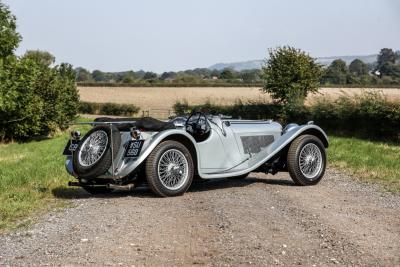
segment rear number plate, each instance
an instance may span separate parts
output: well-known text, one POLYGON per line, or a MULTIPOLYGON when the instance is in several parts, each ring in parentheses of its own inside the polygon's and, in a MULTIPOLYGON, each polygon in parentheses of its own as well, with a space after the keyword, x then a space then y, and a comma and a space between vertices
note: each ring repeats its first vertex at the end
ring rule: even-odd
POLYGON ((125 153, 124 156, 126 158, 133 158, 138 157, 141 151, 144 141, 145 140, 131 140, 133 141, 129 141, 126 147, 125 153))
POLYGON ((67 144, 64 149, 63 154, 64 155, 70 156, 77 148, 79 144, 79 140, 69 140, 67 144))

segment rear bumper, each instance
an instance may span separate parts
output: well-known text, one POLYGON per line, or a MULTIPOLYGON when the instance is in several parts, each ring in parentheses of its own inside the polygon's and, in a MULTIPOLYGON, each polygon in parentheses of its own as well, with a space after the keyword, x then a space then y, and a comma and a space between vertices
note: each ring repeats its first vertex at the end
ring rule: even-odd
POLYGON ((69 175, 76 177, 76 173, 75 175, 73 168, 72 156, 67 156, 65 163, 65 165, 66 171, 67 171, 69 175))
MULTIPOLYGON (((78 176, 74 171, 73 167, 73 163, 72 156, 68 156, 65 162, 65 167, 68 174, 75 177, 76 178, 78 178, 78 176)), ((108 172, 93 179, 112 179, 119 178, 114 176, 110 173, 109 174, 110 169, 108 172)))

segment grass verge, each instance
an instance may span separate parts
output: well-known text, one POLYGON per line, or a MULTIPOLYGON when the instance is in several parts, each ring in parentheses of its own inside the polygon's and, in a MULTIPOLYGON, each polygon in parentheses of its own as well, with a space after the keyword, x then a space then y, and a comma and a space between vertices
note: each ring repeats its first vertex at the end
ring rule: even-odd
POLYGON ((34 212, 45 211, 50 207, 59 206, 67 203, 61 200, 56 200, 53 194, 53 190, 66 187, 67 182, 70 178, 65 171, 64 162, 65 158, 62 154, 63 149, 69 137, 67 133, 63 134, 54 138, 40 141, 34 141, 27 143, 20 143, 0 144, 0 231, 4 229, 26 224, 28 222, 20 220, 26 218, 34 212))
POLYGON ((328 150, 328 159, 331 166, 338 167, 349 171, 362 180, 369 182, 377 182, 381 184, 389 191, 400 193, 400 146, 398 145, 381 142, 377 142, 369 141, 353 138, 330 136, 330 146, 328 150))

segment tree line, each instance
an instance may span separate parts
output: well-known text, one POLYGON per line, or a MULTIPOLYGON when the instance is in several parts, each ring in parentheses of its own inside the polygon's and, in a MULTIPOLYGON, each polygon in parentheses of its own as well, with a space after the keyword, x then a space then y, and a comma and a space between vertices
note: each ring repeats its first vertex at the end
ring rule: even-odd
POLYGON ((229 68, 221 70, 211 70, 207 68, 199 68, 176 72, 170 71, 159 74, 152 72, 147 72, 142 70, 138 71, 112 72, 103 72, 99 70, 95 70, 91 72, 86 69, 80 67, 75 69, 77 82, 92 83, 123 83, 127 84, 144 83, 176 83, 189 84, 206 83, 231 82, 236 83, 240 82, 247 83, 258 83, 262 81, 261 75, 261 71, 257 69, 247 70, 241 71, 239 72, 229 68))
MULTIPOLYGON (((263 83, 264 78, 262 69, 254 69, 239 71, 229 68, 221 70, 202 68, 175 72, 171 71, 159 74, 142 70, 138 71, 112 72, 104 72, 99 70, 95 70, 91 72, 84 68, 80 67, 75 69, 76 75, 76 81, 82 83, 110 83, 133 84, 214 84, 222 83, 245 84, 259 84, 263 83)), ((348 66, 344 60, 338 59, 333 61, 327 66, 323 66, 320 80, 320 84, 325 85, 400 85, 400 51, 395 52, 392 48, 382 48, 375 63, 365 63, 359 59, 355 59, 348 66)))
POLYGON ((325 70, 321 79, 321 84, 344 85, 349 84, 372 85, 380 84, 393 85, 400 85, 400 51, 394 52, 394 50, 389 48, 382 48, 377 57, 377 61, 371 64, 367 64, 359 59, 355 59, 347 66, 345 61, 338 59, 333 61, 325 70))

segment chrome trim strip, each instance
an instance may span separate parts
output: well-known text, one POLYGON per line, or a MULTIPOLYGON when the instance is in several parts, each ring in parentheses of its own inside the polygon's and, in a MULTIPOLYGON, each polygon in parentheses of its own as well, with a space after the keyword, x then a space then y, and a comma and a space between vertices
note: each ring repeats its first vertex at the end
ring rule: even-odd
POLYGON ((245 120, 241 121, 237 121, 225 120, 228 121, 232 124, 271 124, 272 121, 269 120, 265 121, 247 121, 245 120))
POLYGON ((117 121, 115 122, 79 122, 67 123, 67 125, 99 125, 110 124, 108 125, 117 124, 129 124, 136 123, 136 121, 117 121))

